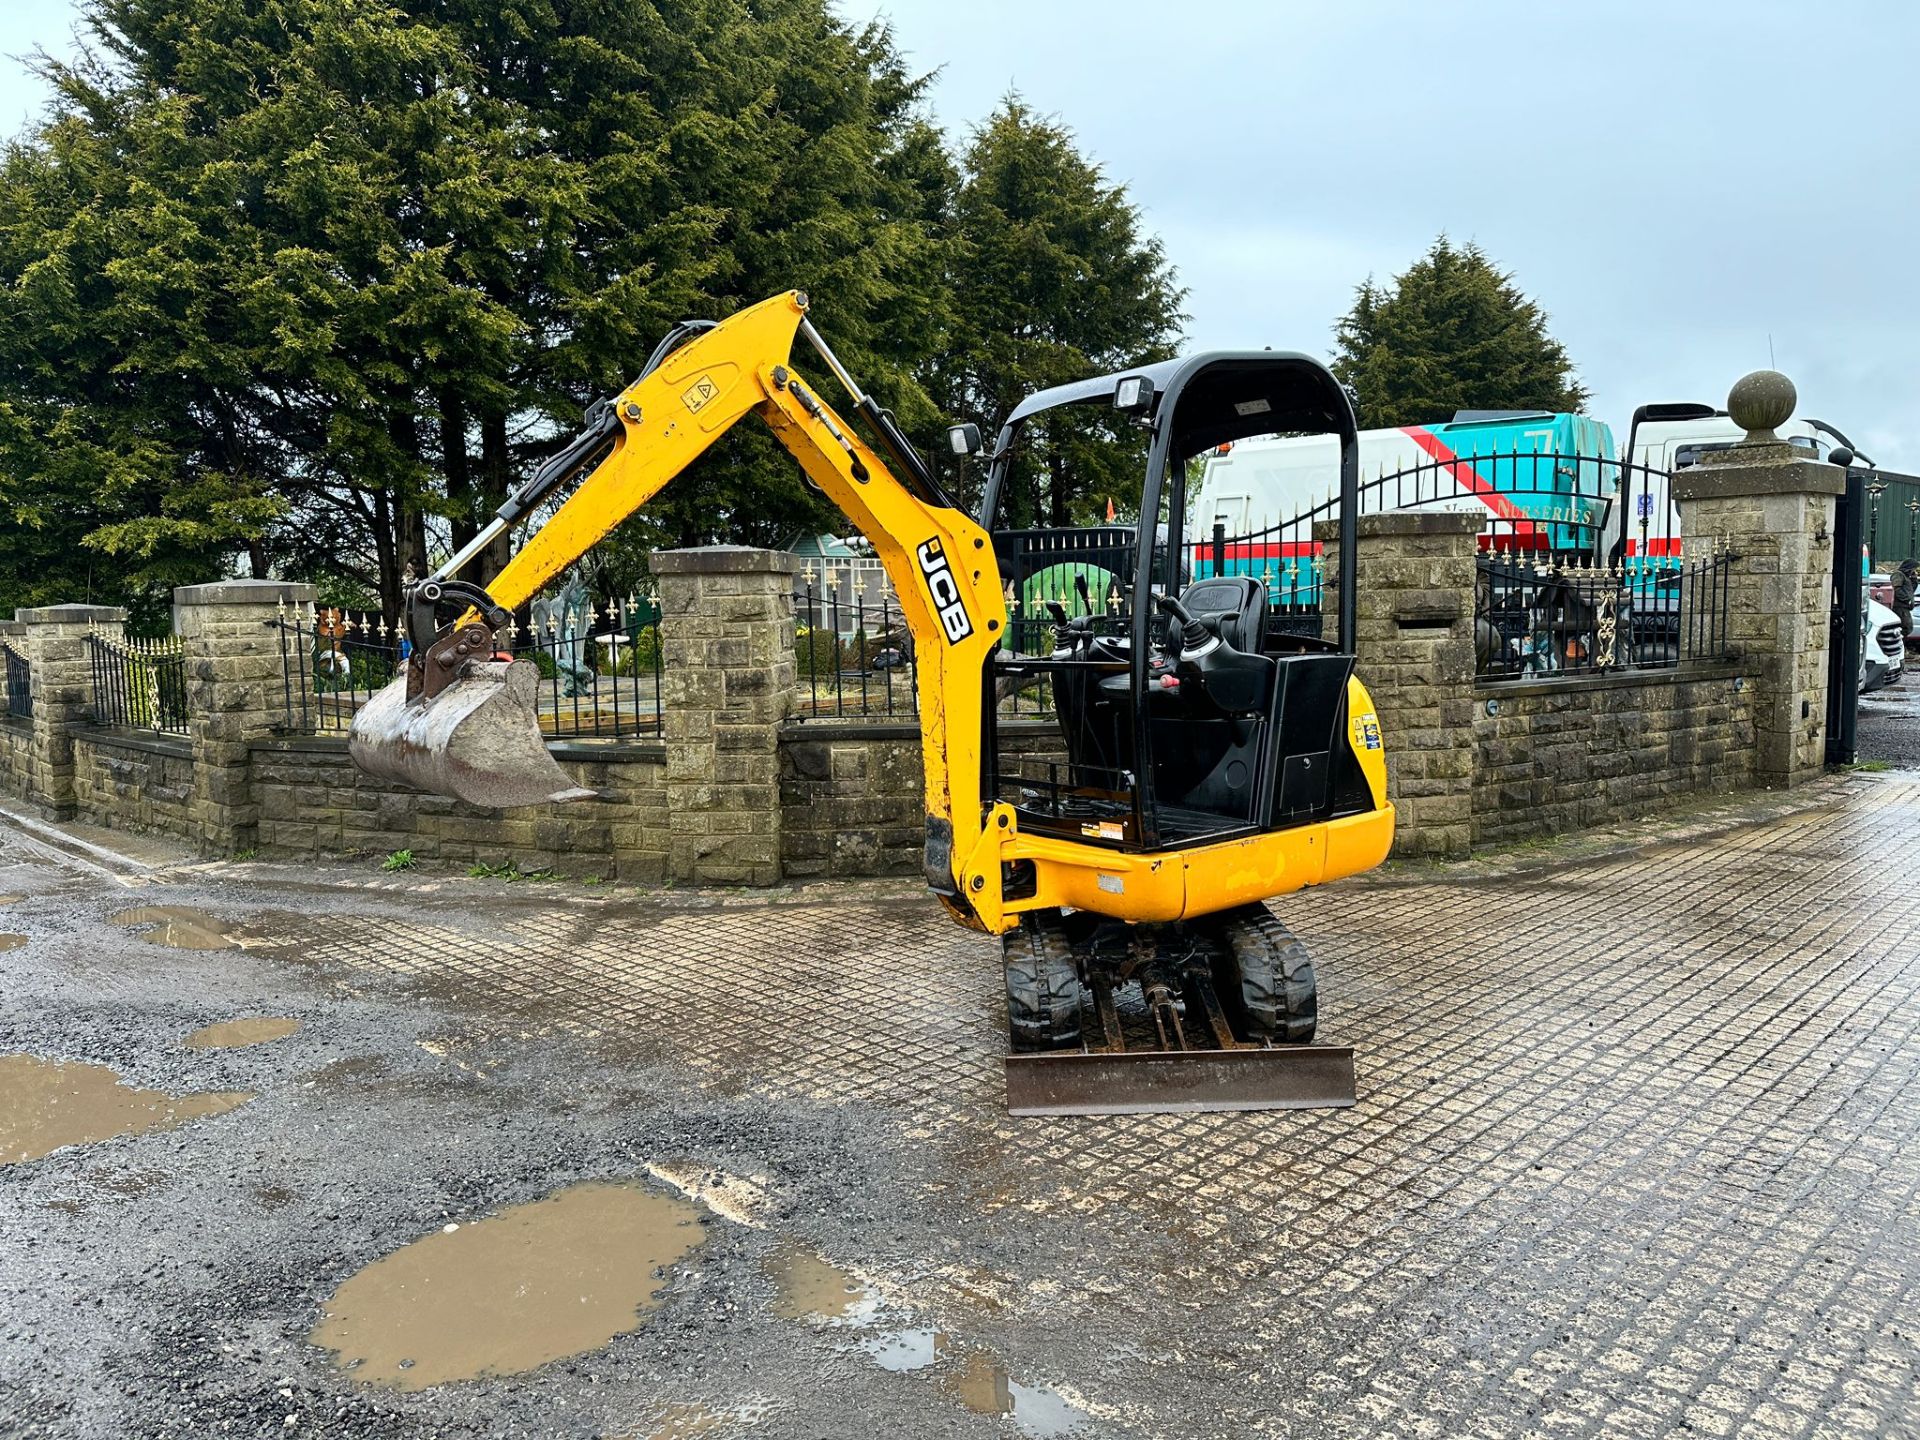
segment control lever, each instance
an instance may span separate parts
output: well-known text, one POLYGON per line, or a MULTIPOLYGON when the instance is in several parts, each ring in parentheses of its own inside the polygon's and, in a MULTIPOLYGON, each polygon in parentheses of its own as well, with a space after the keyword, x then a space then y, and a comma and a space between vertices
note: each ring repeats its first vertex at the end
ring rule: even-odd
POLYGON ((1177 621, 1182 629, 1178 668, 1219 709, 1230 714, 1244 714, 1262 709, 1273 680, 1273 663, 1264 656, 1240 651, 1225 641, 1218 633, 1222 615, 1194 616, 1182 603, 1167 596, 1155 596, 1155 602, 1177 621))
POLYGON ((1154 602, 1182 625, 1181 645, 1182 659, 1187 660, 1191 654, 1194 658, 1205 648, 1210 650, 1209 640, 1215 645, 1220 643, 1217 628, 1219 616, 1194 617, 1179 600, 1165 595, 1154 595, 1154 602))
POLYGON ((1094 612, 1094 608, 1091 603, 1090 588, 1083 571, 1075 573, 1074 580, 1074 589, 1081 603, 1083 612, 1090 617, 1094 612))

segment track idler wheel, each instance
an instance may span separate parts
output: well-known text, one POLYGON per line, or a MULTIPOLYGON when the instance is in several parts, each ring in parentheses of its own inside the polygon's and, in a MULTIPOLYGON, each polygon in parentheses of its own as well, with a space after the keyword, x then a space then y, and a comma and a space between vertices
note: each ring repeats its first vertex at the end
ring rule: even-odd
POLYGON ((1221 943, 1214 960, 1215 987, 1235 1031, 1247 1042, 1303 1043, 1313 1039, 1317 1020, 1317 989, 1314 969, 1306 947, 1261 903, 1226 912, 1217 919, 1221 943))
POLYGON ((1057 910, 1024 915, 1019 929, 1002 936, 1009 1030, 1015 1051, 1044 1051, 1076 1047, 1081 1043, 1084 985, 1063 918, 1057 910))

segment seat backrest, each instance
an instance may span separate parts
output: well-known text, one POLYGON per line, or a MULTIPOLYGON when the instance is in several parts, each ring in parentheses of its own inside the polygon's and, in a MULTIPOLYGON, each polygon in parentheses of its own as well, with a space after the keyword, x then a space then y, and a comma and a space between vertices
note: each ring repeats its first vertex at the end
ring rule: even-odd
POLYGON ((1264 648, 1267 599, 1264 586, 1252 576, 1218 576, 1199 580, 1187 586, 1180 598, 1183 606, 1197 618, 1217 615, 1222 616, 1219 632, 1222 640, 1235 649, 1254 654, 1261 654, 1264 648))

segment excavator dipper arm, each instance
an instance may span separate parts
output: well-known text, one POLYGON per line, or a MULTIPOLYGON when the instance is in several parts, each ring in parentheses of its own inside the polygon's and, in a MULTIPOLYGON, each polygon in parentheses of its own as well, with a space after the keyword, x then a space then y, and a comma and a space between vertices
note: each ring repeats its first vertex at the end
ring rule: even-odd
MULTIPOLYGON (((988 654, 1006 633, 1005 603, 992 549, 982 528, 917 474, 911 487, 791 366, 794 337, 804 332, 843 382, 852 383, 805 321, 806 297, 788 291, 695 334, 611 402, 613 424, 601 413, 590 454, 605 452, 551 517, 534 531, 484 592, 502 611, 528 600, 698 458, 718 437, 749 413, 759 414, 816 485, 872 543, 890 581, 915 644, 924 761, 928 881, 959 919, 981 925, 961 886, 961 860, 978 850, 987 816, 981 801, 983 673, 988 654)), ((352 737, 355 760, 376 773, 481 803, 506 804, 579 797, 526 726, 533 718, 530 682, 490 656, 490 630, 476 608, 424 650, 415 642, 420 674, 389 686, 356 716, 352 737), (436 687, 423 676, 436 665, 462 677, 436 687)))

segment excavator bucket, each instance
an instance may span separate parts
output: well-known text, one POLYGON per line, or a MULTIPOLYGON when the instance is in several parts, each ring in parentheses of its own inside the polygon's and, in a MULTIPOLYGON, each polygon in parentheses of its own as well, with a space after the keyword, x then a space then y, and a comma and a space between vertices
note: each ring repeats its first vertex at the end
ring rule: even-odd
POLYGON ((380 691, 353 717, 348 744, 353 761, 368 773, 481 806, 503 808, 592 797, 597 792, 577 786, 549 754, 537 720, 538 669, 531 661, 491 661, 471 663, 437 694, 409 700, 404 675, 380 691))

